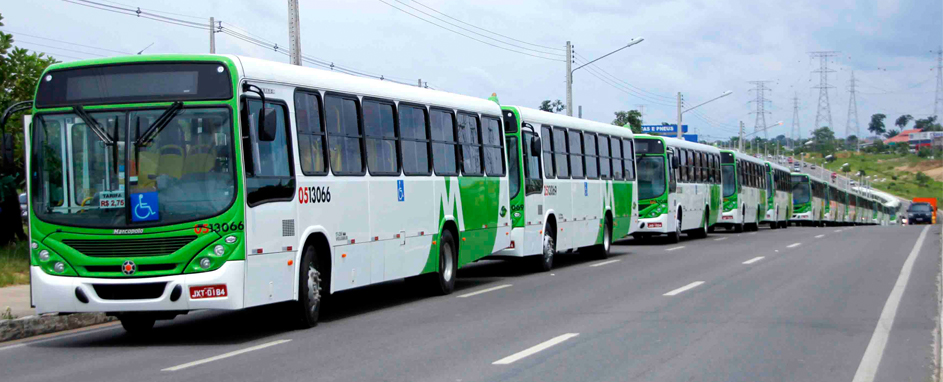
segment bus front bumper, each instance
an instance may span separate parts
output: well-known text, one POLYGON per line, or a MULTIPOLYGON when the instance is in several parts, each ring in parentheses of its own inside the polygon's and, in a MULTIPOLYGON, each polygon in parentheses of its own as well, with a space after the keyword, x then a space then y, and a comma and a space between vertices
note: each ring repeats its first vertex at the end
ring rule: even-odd
POLYGON ((233 310, 242 308, 245 274, 245 261, 228 261, 219 269, 208 272, 136 279, 130 278, 113 279, 108 278, 69 277, 49 275, 36 266, 31 266, 31 291, 37 314, 48 313, 156 311, 186 311, 204 309, 233 310), (138 299, 133 298, 136 288, 144 288, 144 284, 163 284, 163 290, 160 294, 138 299), (200 296, 202 287, 214 286, 217 294, 223 284, 226 289, 226 295, 222 297, 207 297, 191 299, 191 286, 200 296), (123 295, 104 298, 96 291, 96 287, 113 291, 122 290, 123 295), (80 301, 81 295, 87 302, 80 301), (177 297, 175 302, 171 297, 177 297))
POLYGON ((812 215, 813 217, 813 212, 806 212, 802 213, 799 213, 793 214, 790 220, 797 221, 809 221, 813 220, 812 215))
POLYGON ((655 218, 639 218, 639 228, 634 233, 664 233, 673 232, 673 227, 669 227, 669 223, 668 214, 663 214, 655 218))

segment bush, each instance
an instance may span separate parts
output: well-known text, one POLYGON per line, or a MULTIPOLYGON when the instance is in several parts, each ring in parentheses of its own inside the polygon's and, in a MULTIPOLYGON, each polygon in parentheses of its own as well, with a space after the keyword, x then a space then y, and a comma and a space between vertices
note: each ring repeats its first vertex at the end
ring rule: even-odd
POLYGON ((927 182, 928 184, 931 179, 931 178, 922 172, 918 172, 916 175, 916 180, 918 184, 922 187, 927 187, 927 182))
POLYGON ((896 175, 892 175, 891 177, 894 181, 898 180, 898 177, 896 175))
POLYGON ((932 155, 933 155, 933 150, 927 147, 926 147, 919 149, 918 156, 922 158, 926 158, 932 155))

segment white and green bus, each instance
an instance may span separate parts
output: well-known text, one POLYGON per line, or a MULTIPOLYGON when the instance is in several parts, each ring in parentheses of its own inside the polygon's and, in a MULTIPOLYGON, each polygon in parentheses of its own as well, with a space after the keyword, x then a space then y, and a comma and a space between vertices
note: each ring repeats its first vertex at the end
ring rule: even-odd
POLYGON ((639 228, 633 237, 643 239, 659 234, 666 234, 670 242, 679 242, 682 231, 693 237, 705 237, 718 221, 721 213, 721 151, 715 147, 668 137, 663 137, 641 134, 635 136, 637 166, 638 170, 639 228))
POLYGON ((765 161, 767 176, 767 209, 763 218, 762 222, 769 224, 770 228, 774 229, 781 228, 788 228, 788 221, 792 213, 791 180, 789 169, 783 166, 773 162, 765 161))
POLYGON ((808 226, 820 226, 823 222, 823 216, 828 197, 827 184, 816 177, 802 173, 792 173, 792 188, 793 210, 790 222, 797 225, 808 226))
POLYGON ((27 138, 32 300, 38 313, 107 312, 117 316, 128 331, 151 329, 155 321, 198 309, 231 310, 282 302, 292 304, 299 326, 309 327, 317 323, 322 298, 340 291, 396 279, 419 277, 432 292, 451 293, 458 268, 510 246, 511 224, 501 108, 492 101, 252 58, 215 55, 156 55, 79 61, 49 66, 38 84, 32 111, 34 116, 27 138))
POLYGON ((738 232, 758 230, 759 224, 767 211, 768 195, 767 189, 769 185, 767 179, 768 172, 764 161, 743 153, 730 150, 720 150, 721 154, 723 189, 723 212, 717 226, 738 232))
POLYGON ((829 222, 834 225, 845 225, 849 218, 850 205, 848 199, 848 194, 847 190, 839 186, 829 185, 829 191, 830 211, 829 222))
POLYGON ((633 148, 633 135, 631 129, 517 106, 504 106, 505 135, 510 164, 510 203, 512 226, 510 247, 495 254, 510 257, 531 257, 539 270, 551 270, 555 253, 563 251, 578 250, 602 257, 608 256, 612 241, 630 234, 638 221, 637 194, 633 148))

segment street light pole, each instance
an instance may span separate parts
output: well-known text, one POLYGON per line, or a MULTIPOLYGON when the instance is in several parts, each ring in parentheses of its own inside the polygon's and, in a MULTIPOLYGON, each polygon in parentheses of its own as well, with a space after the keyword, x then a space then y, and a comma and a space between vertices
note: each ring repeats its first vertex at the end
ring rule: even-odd
POLYGON ((699 107, 711 102, 729 95, 733 93, 732 91, 727 91, 719 96, 687 109, 682 111, 683 105, 683 98, 680 92, 678 94, 678 114, 677 119, 678 123, 677 128, 677 138, 682 139, 682 117, 683 113, 693 110, 699 107))
POLYGON ((573 61, 573 47, 570 41, 567 41, 566 48, 566 60, 567 76, 566 80, 567 98, 566 112, 568 116, 573 116, 572 92, 573 74, 575 71, 602 59, 615 53, 644 41, 644 38, 639 37, 631 40, 628 44, 604 55, 588 62, 574 69, 571 69, 573 61))

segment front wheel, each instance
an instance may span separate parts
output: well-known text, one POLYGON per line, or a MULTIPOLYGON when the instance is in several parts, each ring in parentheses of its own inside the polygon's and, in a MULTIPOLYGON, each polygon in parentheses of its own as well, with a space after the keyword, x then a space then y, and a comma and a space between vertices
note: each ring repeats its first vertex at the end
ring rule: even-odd
POLYGON ((674 232, 668 233, 667 235, 669 243, 676 244, 674 243, 679 243, 681 238, 681 220, 677 218, 676 219, 675 224, 675 228, 674 232))
POLYGON ((299 285, 299 299, 296 304, 296 311, 298 322, 298 327, 304 329, 313 327, 317 325, 320 311, 324 294, 322 293, 323 289, 322 274, 319 265, 317 252, 313 246, 308 246, 304 251, 300 264, 299 285))

